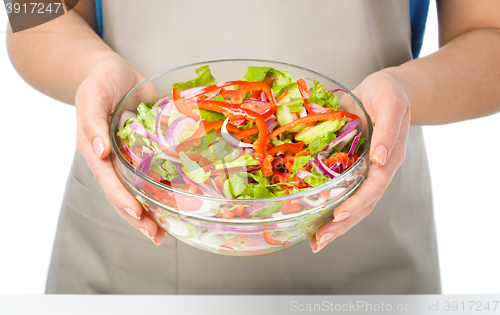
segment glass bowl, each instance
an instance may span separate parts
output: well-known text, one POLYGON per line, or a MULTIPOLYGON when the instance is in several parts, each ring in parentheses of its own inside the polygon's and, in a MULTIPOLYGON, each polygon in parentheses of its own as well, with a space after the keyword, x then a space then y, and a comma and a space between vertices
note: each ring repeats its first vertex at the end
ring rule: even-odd
MULTIPOLYGON (((110 135, 112 146, 112 161, 118 177, 125 187, 140 203, 150 217, 170 235, 183 242, 199 249, 218 254, 237 256, 251 256, 276 252, 297 244, 314 235, 317 228, 333 218, 333 210, 354 193, 364 181, 370 165, 368 155, 372 132, 372 122, 359 100, 347 89, 330 78, 304 68, 279 62, 260 60, 218 60, 191 64, 161 72, 132 89, 117 106, 112 116, 110 124, 110 135), (366 138, 365 145, 356 162, 340 176, 314 188, 283 196, 261 199, 226 199, 190 193, 186 191, 165 185, 139 171, 129 163, 121 152, 121 140, 117 135, 119 118, 124 111, 135 111, 141 102, 155 102, 162 96, 172 94, 172 83, 190 80, 196 76, 195 69, 203 65, 209 65, 213 76, 220 82, 242 78, 249 66, 270 67, 280 70, 285 66, 293 79, 306 78, 320 81, 327 90, 343 89, 349 93, 341 99, 341 108, 360 117, 361 121, 357 127, 366 138), (299 212, 284 214, 279 213, 269 217, 258 219, 227 219, 213 216, 207 217, 200 209, 217 208, 238 205, 246 208, 264 205, 269 208, 289 206, 303 198, 315 201, 321 194, 324 200, 320 205, 306 208, 299 212), (355 101, 344 101, 351 96, 355 101)), ((344 92, 335 92, 340 97, 344 92)))

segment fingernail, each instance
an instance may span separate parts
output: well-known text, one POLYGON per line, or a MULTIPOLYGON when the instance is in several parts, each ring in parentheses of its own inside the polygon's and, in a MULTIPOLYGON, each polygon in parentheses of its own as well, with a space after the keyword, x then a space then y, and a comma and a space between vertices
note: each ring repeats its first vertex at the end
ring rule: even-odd
POLYGON ((143 228, 139 228, 139 229, 145 236, 154 241, 154 237, 150 236, 147 230, 143 228))
POLYGON ((153 242, 156 246, 160 246, 161 244, 161 242, 156 242, 154 239, 153 242))
POLYGON ((342 212, 335 216, 333 221, 331 222, 338 222, 343 220, 349 217, 352 214, 349 212, 342 212))
POLYGON ((387 155, 387 149, 382 145, 378 145, 374 151, 374 155, 373 156, 375 160, 376 160, 378 164, 383 165, 386 163, 387 155))
POLYGON ((316 250, 314 251, 313 252, 313 253, 317 253, 324 248, 327 244, 328 243, 321 243, 323 244, 318 244, 318 246, 316 250))
POLYGON ((334 236, 334 233, 327 233, 325 234, 324 234, 321 238, 318 243, 319 245, 319 246, 329 242, 334 236))
POLYGON ((136 219, 139 220, 140 220, 140 216, 137 215, 133 210, 129 208, 128 208, 123 209, 131 216, 136 219))
POLYGON ((100 138, 96 138, 93 142, 94 149, 97 156, 98 157, 100 158, 103 153, 105 148, 104 147, 104 143, 102 139, 100 138))

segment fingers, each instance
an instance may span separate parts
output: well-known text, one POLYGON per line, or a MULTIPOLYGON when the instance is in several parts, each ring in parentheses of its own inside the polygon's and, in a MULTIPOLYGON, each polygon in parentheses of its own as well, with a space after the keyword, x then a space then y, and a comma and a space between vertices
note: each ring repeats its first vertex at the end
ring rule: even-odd
POLYGON ((89 89, 93 92, 87 92, 87 90, 79 94, 76 101, 77 110, 81 120, 81 125, 88 142, 92 145, 94 151, 94 155, 99 158, 103 158, 109 155, 111 147, 108 132, 109 131, 108 118, 110 112, 113 97, 103 91, 99 91, 104 87, 99 87, 97 90, 89 89))
POLYGON ((409 113, 408 109, 409 107, 402 103, 396 98, 392 96, 381 96, 376 99, 373 105, 377 110, 376 117, 374 117, 375 124, 371 144, 372 145, 370 154, 371 160, 379 165, 383 165, 387 162, 398 139, 401 129, 403 118, 409 113))
POLYGON ((96 179, 108 197, 114 204, 118 208, 128 213, 131 218, 136 219, 140 219, 142 214, 142 208, 135 198, 126 190, 118 179, 109 156, 103 159, 101 159, 96 156, 92 147, 83 134, 80 123, 77 124, 77 141, 78 149, 85 158, 96 179))
POLYGON ((120 216, 126 221, 137 229, 149 239, 156 245, 159 246, 163 240, 165 236, 164 230, 157 226, 157 225, 148 215, 143 215, 139 220, 132 218, 129 214, 114 203, 112 199, 111 199, 106 195, 108 201, 115 209, 120 216))

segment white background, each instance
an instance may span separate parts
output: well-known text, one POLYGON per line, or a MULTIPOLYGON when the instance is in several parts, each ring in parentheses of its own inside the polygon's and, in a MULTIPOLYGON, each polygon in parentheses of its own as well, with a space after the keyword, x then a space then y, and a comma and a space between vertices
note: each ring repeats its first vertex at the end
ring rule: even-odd
MULTIPOLYGON (((68 174, 75 148, 75 111, 73 107, 58 102, 39 93, 24 82, 10 64, 4 43, 7 17, 3 7, 0 11, 0 100, 1 107, 0 132, 2 138, 0 149, 1 184, 0 245, 0 293, 43 293, 59 211, 68 174)), ((500 293, 500 256, 499 252, 500 190, 500 149, 498 142, 500 114, 485 118, 443 126, 424 127, 431 170, 441 269, 443 293, 451 294, 500 293)), ((437 49, 437 22, 435 5, 432 0, 422 56, 428 55, 437 49)))

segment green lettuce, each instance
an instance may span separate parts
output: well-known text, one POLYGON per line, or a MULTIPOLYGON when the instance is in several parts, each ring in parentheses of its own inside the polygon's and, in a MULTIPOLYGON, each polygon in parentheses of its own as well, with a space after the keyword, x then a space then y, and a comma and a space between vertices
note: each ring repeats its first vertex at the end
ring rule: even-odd
POLYGON ((303 108, 304 100, 303 98, 297 97, 290 101, 286 103, 286 104, 292 113, 295 112, 301 112, 303 108))
POLYGON ((313 160, 313 159, 310 154, 309 156, 303 156, 295 157, 294 159, 294 163, 291 169, 291 173, 295 174, 299 169, 303 167, 311 160, 313 160))
POLYGON ((253 165, 259 165, 259 162, 249 155, 244 155, 233 161, 219 164, 215 165, 215 168, 218 169, 228 168, 235 167, 241 167, 253 165))
POLYGON ((207 159, 216 166, 217 164, 226 163, 230 162, 235 160, 239 153, 239 151, 234 148, 223 139, 219 139, 218 141, 206 149, 200 151, 200 154, 207 159))
POLYGON ((194 108, 192 111, 200 115, 202 119, 209 121, 219 121, 224 120, 226 119, 224 115, 220 113, 213 111, 201 109, 194 108))
POLYGON ((248 179, 245 172, 238 172, 236 173, 230 174, 229 176, 228 183, 229 181, 229 186, 232 196, 236 198, 240 195, 246 190, 248 182, 248 179))
POLYGON ((274 202, 273 205, 266 207, 252 214, 252 218, 256 219, 263 218, 267 217, 275 213, 280 209, 283 204, 282 202, 274 202))
POLYGON ((212 75, 208 65, 207 65, 199 67, 195 71, 197 75, 198 75, 196 79, 191 80, 184 82, 178 82, 173 84, 172 87, 180 89, 181 91, 184 90, 194 87, 201 86, 206 86, 216 84, 217 82, 213 76, 212 75))
POLYGON ((313 175, 311 176, 306 176, 304 179, 305 182, 310 185, 314 187, 316 187, 323 184, 328 182, 329 180, 329 178, 318 173, 315 169, 311 169, 313 175))
POLYGON ((311 95, 309 99, 309 103, 317 104, 321 106, 326 106, 335 110, 339 109, 338 97, 331 92, 327 92, 324 86, 318 81, 314 81, 311 91, 311 95))
POLYGON ((273 91, 277 97, 279 96, 287 90, 288 90, 288 92, 284 98, 280 101, 281 104, 284 103, 290 102, 293 97, 293 99, 298 98, 302 98, 302 96, 300 93, 297 82, 291 82, 293 83, 289 83, 282 85, 277 85, 272 87, 273 91))
POLYGON ((240 129, 244 130, 249 129, 253 127, 253 121, 249 121, 247 124, 243 125, 236 126, 240 129))
POLYGON ((309 144, 308 148, 310 152, 311 155, 315 155, 321 151, 336 138, 335 133, 330 131, 330 132, 325 133, 327 134, 322 137, 317 137, 309 144))
POLYGON ((181 162, 183 166, 182 169, 190 179, 191 179, 197 183, 202 183, 206 181, 211 174, 211 171, 205 173, 205 171, 199 165, 199 164, 191 160, 187 156, 184 152, 179 152, 181 162))
POLYGON ((146 130, 153 134, 155 134, 156 119, 156 113, 153 112, 146 104, 142 103, 138 105, 137 112, 137 117, 139 121, 141 121, 146 130))
POLYGON ((289 74, 286 70, 286 68, 281 71, 279 71, 271 67, 260 67, 250 66, 242 80, 251 82, 254 81, 263 81, 267 78, 272 78, 277 79, 272 82, 278 81, 283 82, 279 84, 291 83, 291 78, 289 74))

